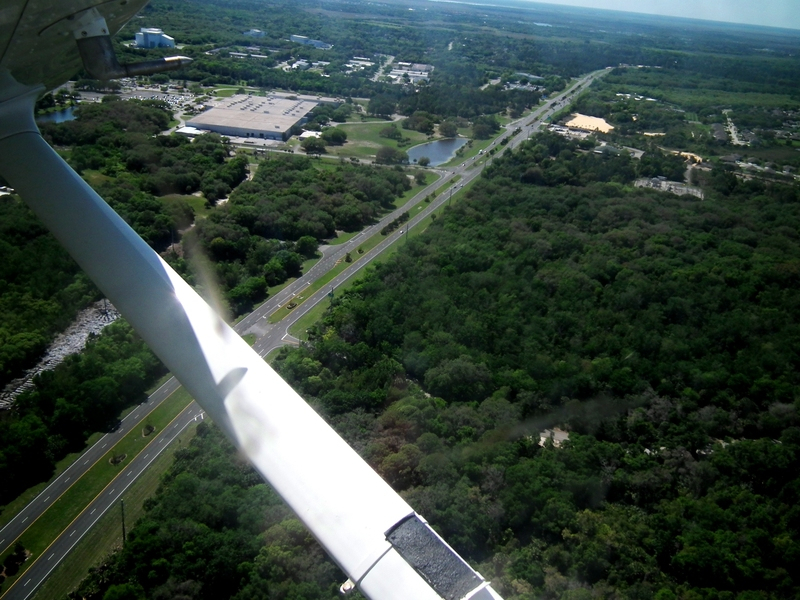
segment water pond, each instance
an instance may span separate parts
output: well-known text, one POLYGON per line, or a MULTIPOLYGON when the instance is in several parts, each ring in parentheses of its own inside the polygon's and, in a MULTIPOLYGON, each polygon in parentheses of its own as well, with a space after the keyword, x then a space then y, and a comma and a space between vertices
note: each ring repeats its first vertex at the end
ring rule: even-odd
POLYGON ((36 117, 36 123, 60 123, 73 120, 76 118, 74 112, 77 107, 69 107, 61 110, 52 112, 42 115, 36 117))
POLYGON ((458 138, 447 138, 426 143, 412 147, 407 152, 409 157, 409 161, 412 165, 423 156, 430 158, 429 166, 437 166, 445 163, 455 156, 456 151, 469 141, 465 138, 458 138))

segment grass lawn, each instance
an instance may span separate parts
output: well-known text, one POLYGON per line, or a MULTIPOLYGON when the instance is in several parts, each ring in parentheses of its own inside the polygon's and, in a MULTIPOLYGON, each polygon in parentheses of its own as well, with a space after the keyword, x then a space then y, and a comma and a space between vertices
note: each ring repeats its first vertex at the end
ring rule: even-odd
POLYGON ((194 212, 196 218, 205 218, 213 209, 208 207, 205 198, 198 196, 191 195, 169 194, 171 195, 162 196, 161 200, 168 204, 177 202, 179 200, 183 200, 187 202, 194 212))
POLYGON ((328 152, 338 156, 364 158, 373 157, 381 146, 387 146, 405 151, 414 145, 428 141, 428 137, 424 134, 415 131, 402 129, 398 124, 397 126, 402 135, 410 139, 410 143, 400 146, 396 140, 379 136, 379 132, 392 124, 388 121, 381 120, 376 122, 348 123, 341 127, 347 133, 348 139, 345 145, 340 147, 330 147, 328 152))
POLYGON ((114 178, 101 174, 99 171, 87 169, 83 171, 82 177, 93 187, 98 185, 104 182, 110 181, 114 178))
MULTIPOLYGON (((106 512, 53 572, 36 594, 37 600, 60 600, 77 587, 90 568, 97 565, 114 550, 122 545, 121 510, 118 506, 106 512)), ((126 530, 130 531, 136 522, 144 514, 143 503, 156 492, 163 475, 172 464, 175 452, 187 446, 193 437, 197 425, 193 422, 181 436, 179 441, 173 442, 128 489, 124 497, 126 530)))
MULTIPOLYGON (((142 436, 142 428, 146 425, 154 425, 156 433, 162 431, 192 400, 187 391, 182 388, 171 395, 138 426, 130 432, 113 447, 108 449, 105 456, 58 498, 48 510, 29 526, 20 537, 21 544, 37 559, 56 538, 116 476, 123 472, 132 459, 155 439, 155 435, 142 436), (122 463, 115 465, 110 464, 109 459, 126 453, 127 457, 122 463)), ((8 578, 4 588, 23 575, 32 562, 30 560, 23 564, 19 573, 14 578, 8 578)), ((0 561, 4 561, 11 548, 0 557, 0 561)))

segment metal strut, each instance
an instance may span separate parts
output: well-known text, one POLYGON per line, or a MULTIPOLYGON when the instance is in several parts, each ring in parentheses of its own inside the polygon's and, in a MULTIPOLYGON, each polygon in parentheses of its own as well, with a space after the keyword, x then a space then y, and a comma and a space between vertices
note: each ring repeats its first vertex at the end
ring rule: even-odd
POLYGON ((108 27, 104 17, 94 8, 85 11, 75 18, 75 28, 73 32, 84 68, 91 78, 105 81, 106 80, 152 74, 175 69, 190 63, 193 59, 183 56, 166 57, 161 59, 125 64, 120 64, 114 51, 108 27))

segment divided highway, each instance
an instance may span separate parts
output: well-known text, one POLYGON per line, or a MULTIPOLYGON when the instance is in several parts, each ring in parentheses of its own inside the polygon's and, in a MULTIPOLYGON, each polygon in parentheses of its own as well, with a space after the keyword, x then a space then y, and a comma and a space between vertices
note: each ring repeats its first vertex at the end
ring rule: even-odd
MULTIPOLYGON (((479 155, 454 168, 440 169, 441 178, 418 193, 407 203, 344 244, 324 247, 322 258, 301 277, 272 297, 233 327, 240 335, 251 334, 257 336, 253 348, 263 358, 278 347, 292 342, 287 330, 328 295, 329 291, 341 285, 404 236, 398 231, 390 234, 370 251, 356 258, 355 262, 276 324, 267 323, 269 316, 329 271, 350 252, 405 212, 410 212, 430 194, 449 184, 457 174, 461 178, 449 193, 440 193, 423 209, 414 214, 401 230, 406 232, 451 198, 452 194, 474 180, 491 159, 479 155)), ((159 433, 79 515, 41 555, 32 557, 27 569, 0 597, 4 600, 27 600, 58 564, 158 455, 192 422, 203 418, 202 409, 193 401, 169 426, 159 433)), ((98 461, 125 435, 143 422, 149 413, 181 386, 176 379, 172 377, 139 406, 123 419, 118 430, 106 434, 80 457, 0 530, 0 554, 6 550, 76 481, 98 461)), ((540 128, 549 117, 569 104, 580 91, 609 70, 602 70, 588 74, 529 115, 506 126, 506 131, 492 143, 499 148, 502 140, 508 138, 507 147, 515 148, 540 128)))

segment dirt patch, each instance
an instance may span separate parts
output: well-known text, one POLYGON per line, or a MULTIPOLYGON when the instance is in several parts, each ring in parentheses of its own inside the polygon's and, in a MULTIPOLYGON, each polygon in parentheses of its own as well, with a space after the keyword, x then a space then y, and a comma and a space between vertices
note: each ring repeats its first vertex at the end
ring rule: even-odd
POLYGON ((575 113, 572 119, 566 123, 566 127, 572 127, 592 131, 599 131, 603 133, 608 133, 615 128, 608 123, 605 119, 583 115, 579 113, 575 113))

